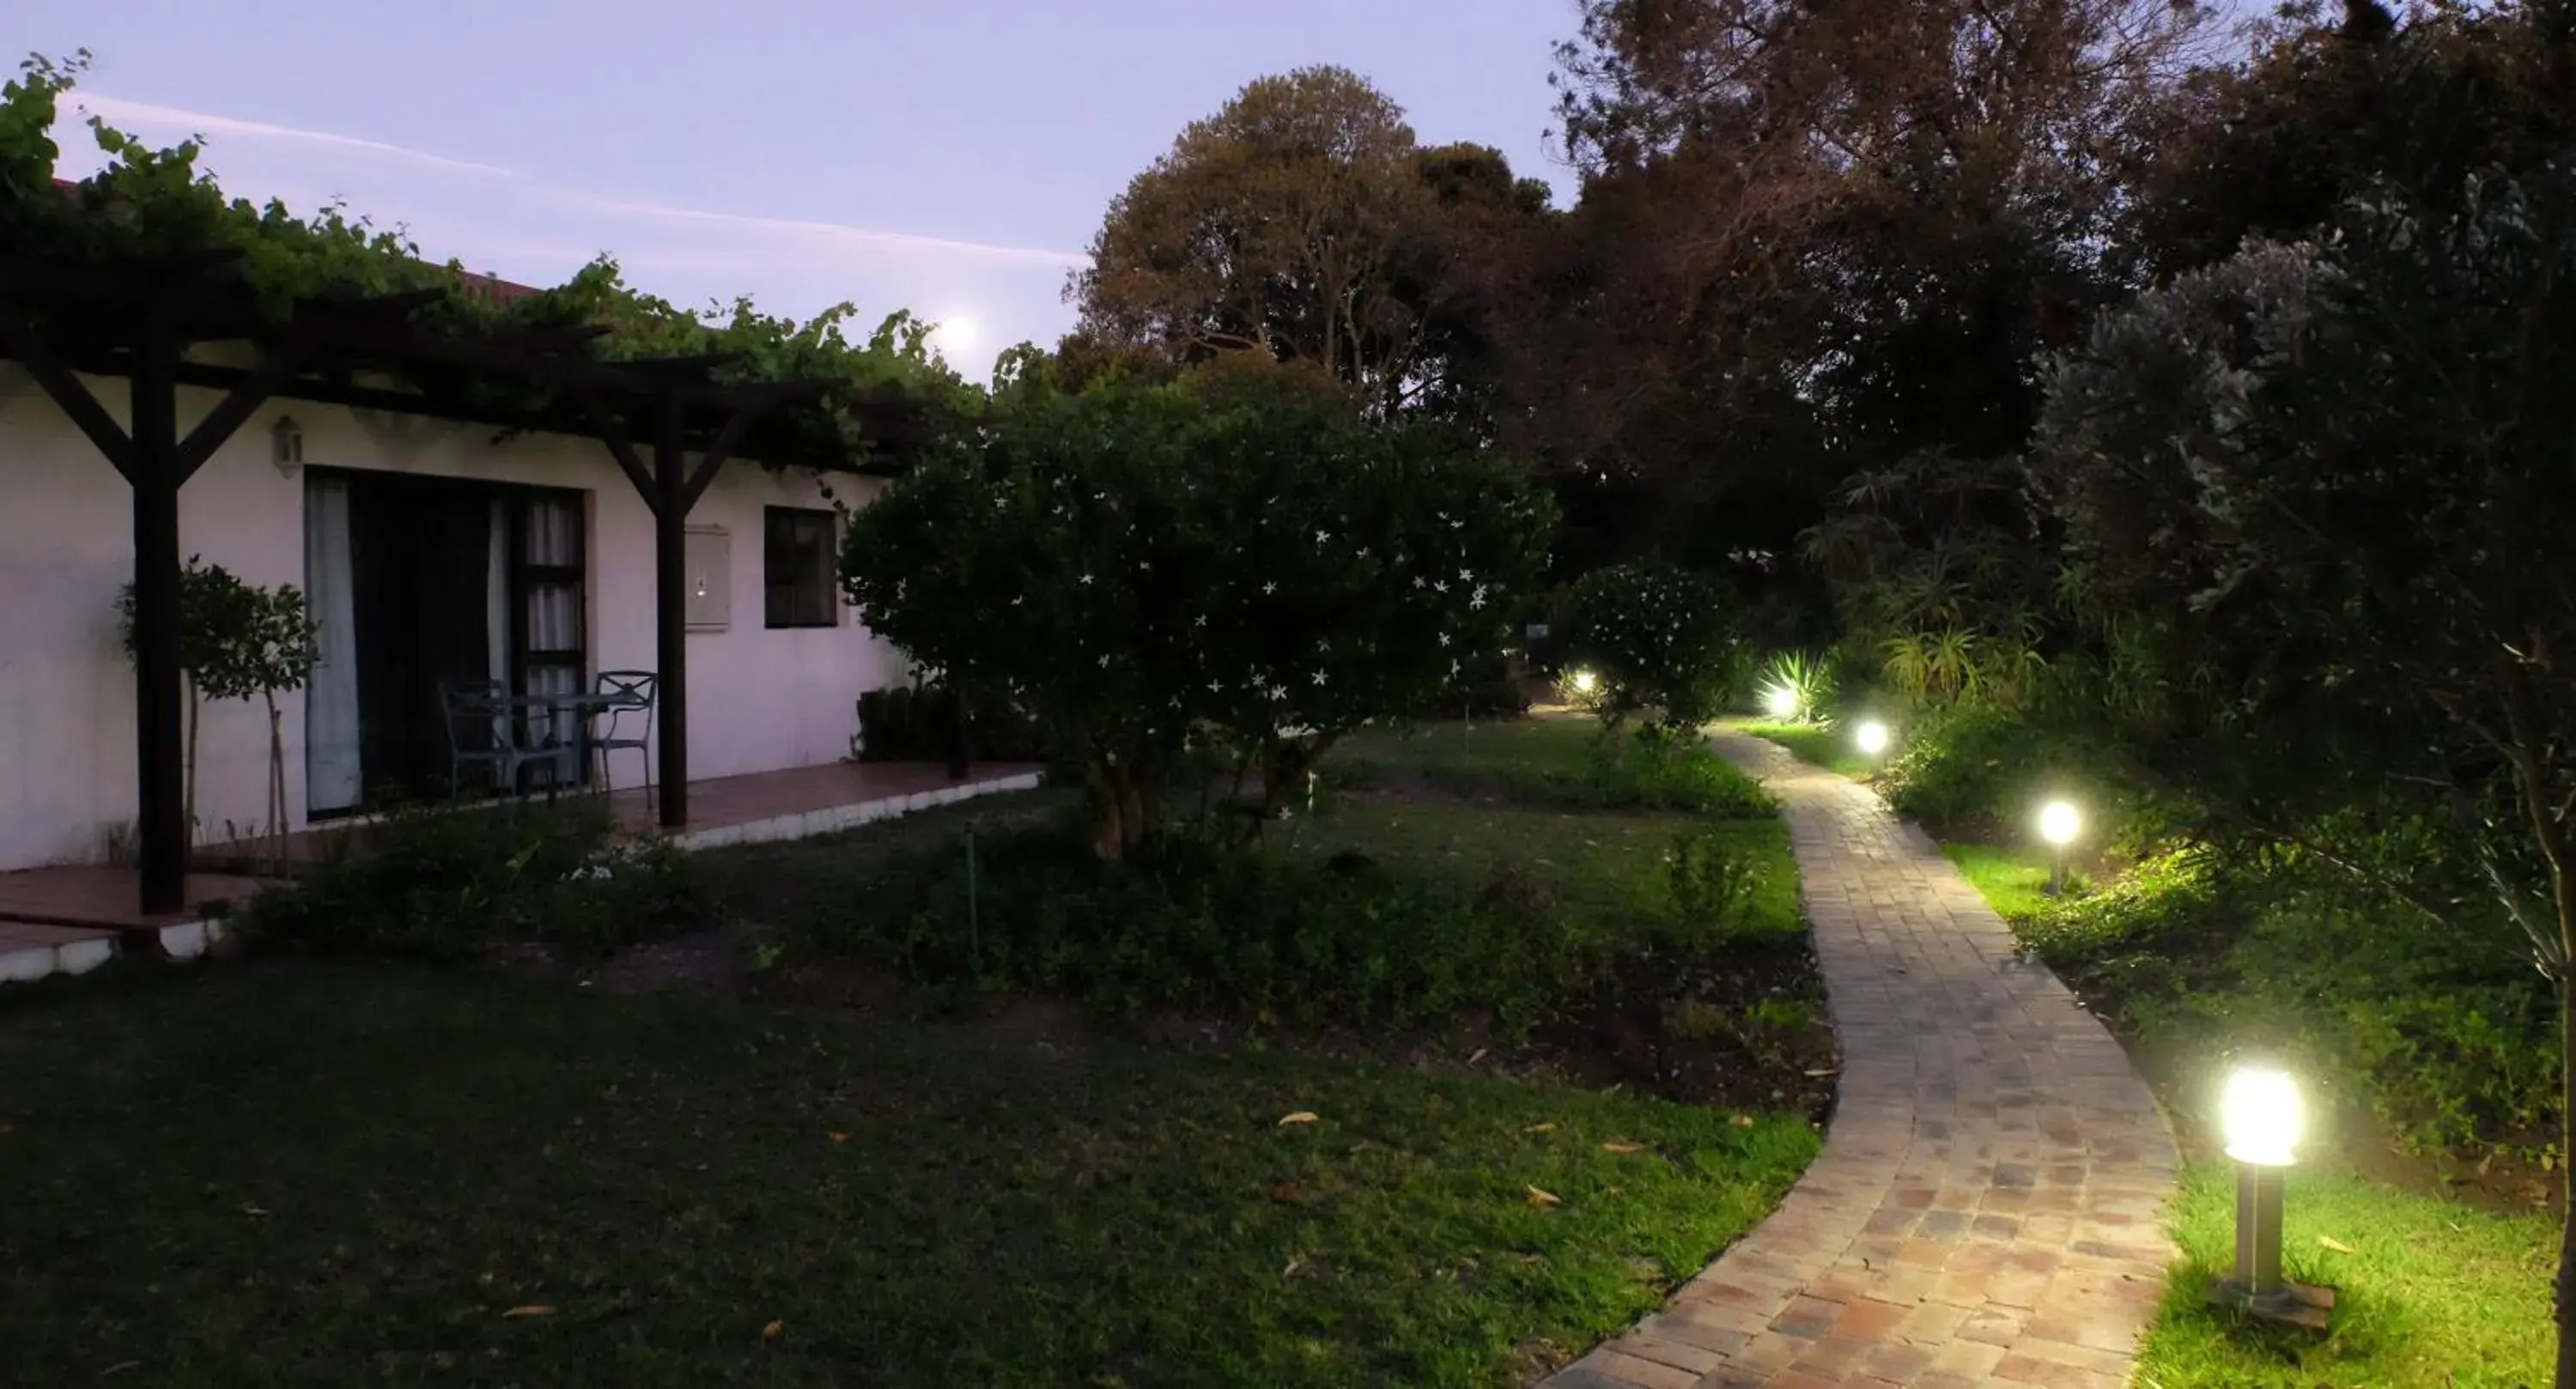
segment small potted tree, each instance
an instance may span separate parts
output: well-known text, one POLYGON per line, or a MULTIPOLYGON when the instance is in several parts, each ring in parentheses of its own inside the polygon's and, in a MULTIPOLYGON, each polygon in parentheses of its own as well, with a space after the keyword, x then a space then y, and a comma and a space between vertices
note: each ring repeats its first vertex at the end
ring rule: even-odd
MULTIPOLYGON (((203 701, 262 698, 268 714, 269 748, 265 823, 273 868, 282 873, 285 867, 284 837, 287 818, 279 694, 303 688, 318 660, 318 631, 300 590, 290 584, 267 589, 245 583, 226 569, 193 555, 181 575, 181 664, 189 695, 185 772, 186 815, 192 837, 195 832, 198 747, 203 701)), ((122 640, 129 657, 134 656, 133 591, 129 584, 119 595, 122 640)))

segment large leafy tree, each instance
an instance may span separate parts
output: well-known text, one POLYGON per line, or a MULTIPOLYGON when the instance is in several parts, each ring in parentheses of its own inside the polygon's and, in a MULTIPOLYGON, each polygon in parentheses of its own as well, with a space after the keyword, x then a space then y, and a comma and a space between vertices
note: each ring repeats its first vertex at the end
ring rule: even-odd
POLYGON ((980 437, 908 473, 854 520, 844 558, 845 587, 869 625, 925 663, 1014 699, 1084 773, 1093 797, 1098 852, 1119 858, 1163 824, 1159 798, 1183 752, 1195 745, 1224 748, 1261 781, 1265 817, 1334 741, 1363 722, 1422 709, 1470 662, 1495 655, 1508 640, 1508 612, 1544 561, 1552 518, 1505 463, 1434 426, 1369 424, 1337 384, 1308 368, 1227 364, 1160 386, 1125 377, 1073 394, 1017 379, 980 437))
MULTIPOLYGON (((2560 983, 2563 1059, 2576 1060, 2576 1010, 2568 1007, 2569 960, 2576 955, 2576 588, 2555 558, 2576 526, 2576 323, 2576 171, 2562 156, 2523 170, 2475 175, 2430 197, 2387 183, 2335 216, 2321 251, 2262 247, 2178 282, 2107 321, 2057 375, 2038 461, 2070 540, 2073 580, 2095 611, 2145 624, 2171 700, 2161 752, 2195 772, 2195 788, 2274 823, 2328 806, 2371 806, 2416 794, 2451 806, 2503 905, 2525 926, 2535 961, 2560 983)), ((2576 1253, 2561 1250, 2559 1385, 2576 1385, 2576 1253)))
POLYGON ((1588 175, 1549 312, 1529 316, 1532 375, 1560 381, 1567 461, 1653 500, 1631 511, 1645 518, 1687 515, 1748 563, 1755 586, 1777 581, 1801 531, 1823 515, 1846 479, 1932 454, 1986 461, 2018 450, 2037 411, 2035 359, 2118 293, 2104 254, 2141 152, 2146 118, 2185 72, 2202 28, 2198 9, 2161 0, 1946 0, 1891 9, 1796 0, 1586 0, 1579 35, 1561 48, 1560 110, 1567 147, 1588 175))
POLYGON ((1546 185, 1514 178, 1499 153, 1473 145, 1423 149, 1393 101, 1346 68, 1316 67, 1254 80, 1216 114, 1186 127, 1170 150, 1113 199, 1086 266, 1072 277, 1067 294, 1082 310, 1075 338, 1096 354, 1105 345, 1144 346, 1181 365, 1236 351, 1314 365, 1353 388, 1377 414, 1426 404, 1471 419, 1483 405, 1472 396, 1485 375, 1476 312, 1492 288, 1473 274, 1477 251, 1545 212, 1546 185))
POLYGON ((2471 172, 2498 165, 2523 168, 2576 136, 2576 71, 2567 42, 2570 11, 2560 2, 2410 6, 2401 19, 2371 0, 2348 0, 2334 13, 2308 0, 2260 27, 2249 62, 2207 66, 2151 113, 2150 137, 2158 157, 2142 166, 2119 236, 2118 258, 2141 278, 2157 278, 2226 259, 2249 239, 2297 240, 2326 225, 2352 196, 2383 182, 2437 204, 2458 195, 2471 172))

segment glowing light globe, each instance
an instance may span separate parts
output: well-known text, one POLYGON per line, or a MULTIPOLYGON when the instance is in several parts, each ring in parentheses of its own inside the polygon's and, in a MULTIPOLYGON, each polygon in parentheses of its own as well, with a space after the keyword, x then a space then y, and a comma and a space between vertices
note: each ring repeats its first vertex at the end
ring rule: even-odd
POLYGON ((2231 1072, 2225 1084, 2221 1104, 2221 1125, 2228 1157, 2249 1165, 2275 1167, 2292 1165, 2296 1160, 2295 1150, 2304 1131, 2304 1106, 2295 1082, 2286 1072, 2264 1067, 2244 1067, 2231 1072))
POLYGON ((1890 732, 1884 723, 1873 720, 1861 723, 1855 731, 1855 743, 1861 753, 1872 757, 1878 756, 1886 750, 1890 742, 1890 732))
POLYGON ((1573 689, 1579 694, 1588 696, 1596 691, 1598 684, 1598 677, 1593 671, 1586 669, 1574 671, 1571 678, 1573 689))
POLYGON ((1796 689, 1786 685, 1774 685, 1765 695, 1765 707, 1773 717, 1784 720, 1796 717, 1800 711, 1801 702, 1796 689))
POLYGON ((2082 826, 2081 814, 2070 802, 2052 801, 2042 809, 2039 820, 2040 835, 2050 844, 2061 848, 2071 843, 2079 836, 2082 826))

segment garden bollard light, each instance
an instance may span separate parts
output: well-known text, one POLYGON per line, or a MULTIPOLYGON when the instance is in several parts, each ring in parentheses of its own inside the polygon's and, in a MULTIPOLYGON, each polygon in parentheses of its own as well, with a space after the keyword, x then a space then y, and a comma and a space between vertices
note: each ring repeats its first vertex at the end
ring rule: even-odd
POLYGON ((2301 1097, 2293 1080, 2284 1071, 2245 1066, 2229 1074, 2222 1096, 2220 1117, 2227 1153, 2238 1168, 2235 1266, 2231 1277, 2212 1285, 2208 1300, 2259 1318, 2326 1330, 2336 1297, 2332 1289, 2289 1283, 2282 1274, 2284 1174, 2293 1163, 2303 1124, 2301 1097))
POLYGON ((1801 711, 1801 699, 1798 691, 1787 683, 1774 684, 1766 695, 1766 709, 1776 719, 1787 721, 1795 719, 1801 711))
POLYGON ((1572 687, 1578 695, 1588 697, 1594 693, 1599 682, 1596 673, 1588 669, 1578 669, 1572 673, 1571 679, 1572 687))
POLYGON ((2051 876, 2043 892, 2049 896, 2061 896, 2065 888, 2068 848, 2081 832, 2081 815, 2071 803, 2059 799, 2044 806, 2040 814, 2039 827, 2042 838, 2052 847, 2053 857, 2051 876))
POLYGON ((1874 759, 1886 751, 1890 741, 1890 734, 1886 725, 1876 720, 1869 720, 1859 725, 1855 732, 1855 742, 1858 749, 1863 755, 1874 759))

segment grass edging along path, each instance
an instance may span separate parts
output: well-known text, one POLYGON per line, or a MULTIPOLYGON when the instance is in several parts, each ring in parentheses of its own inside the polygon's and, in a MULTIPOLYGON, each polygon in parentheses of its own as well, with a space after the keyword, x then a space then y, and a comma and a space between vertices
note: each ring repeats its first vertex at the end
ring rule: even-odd
MULTIPOLYGON (((1793 1077, 1781 1106, 1677 1103, 1573 1062, 1608 1049, 1540 1035, 1523 1049, 1463 1036, 1345 1037, 1337 1051, 1279 1033, 1190 1054, 1076 1026, 1034 1038, 1006 1026, 747 1004, 686 989, 641 997, 554 979, 366 964, 250 964, 189 977, 138 972, 0 996, 0 1346, 0 1383, 305 1384, 1183 1386, 1517 1386, 1627 1324, 1770 1211, 1818 1146, 1793 1077)), ((1504 855, 1553 899, 1616 926, 1670 913, 1650 890, 1674 816, 1356 799, 1282 851, 1331 856, 1349 842, 1465 887, 1504 855)), ((1697 999, 1710 1022, 1755 1033, 1804 1004, 1787 986, 1750 1004, 1697 999)), ((770 883, 869 841, 741 851, 740 866, 770 883)), ((1779 878, 1755 898, 1753 929, 1795 933, 1794 884, 1779 878)), ((1787 855, 1778 824, 1754 819, 1720 829, 1749 853, 1787 855)), ((953 849, 928 821, 903 831, 927 853, 953 849)))
MULTIPOLYGON (((2339 1288, 2336 1324, 2328 1337, 2272 1333, 2209 1307, 2205 1291, 2233 1265, 2233 1170, 2215 1151, 2203 1097, 2171 1092, 2165 1098, 2190 1157, 2171 1228, 2184 1257, 2170 1272, 2165 1300, 2140 1350, 2136 1384, 2163 1389, 2312 1389, 2316 1386, 2385 1386, 2389 1389, 2519 1389, 2548 1382, 2551 1326, 2548 1281, 2555 1264, 2557 1229, 2548 1215, 2509 1215, 2399 1189, 2361 1175, 2329 1149, 2311 1148, 2308 1162, 2288 1174, 2285 1256, 2289 1277, 2339 1288)), ((2017 933, 2046 906, 2047 860, 2036 848, 1945 842, 1943 852, 2017 933)), ((1829 765, 1790 739, 1772 739, 1813 763, 1829 765)))
MULTIPOLYGON (((2309 1389, 2318 1384, 2388 1386, 2393 1389, 2516 1389, 2548 1383, 2552 1323, 2548 1281, 2556 1263, 2557 1227, 2547 1214, 2505 1214, 2392 1186, 2364 1175, 2330 1146, 2312 1144, 2287 1179, 2285 1263, 2290 1278, 2338 1288, 2335 1324, 2329 1335, 2275 1334, 2208 1306, 2206 1288, 2233 1266, 2234 1176, 2208 1127, 2208 1095, 2167 1094, 2189 1158, 2173 1232, 2186 1257, 2170 1274, 2166 1303, 2140 1354, 2140 1381, 2176 1389, 2309 1389)), ((1953 843, 1943 848, 2017 932, 2041 910, 2048 867, 2035 851, 1953 843)))
POLYGON ((1853 778, 1865 777, 1872 769, 1872 761, 1853 745, 1851 733, 1837 724, 1824 724, 1739 721, 1730 724, 1735 730, 1780 745, 1801 760, 1853 778))

